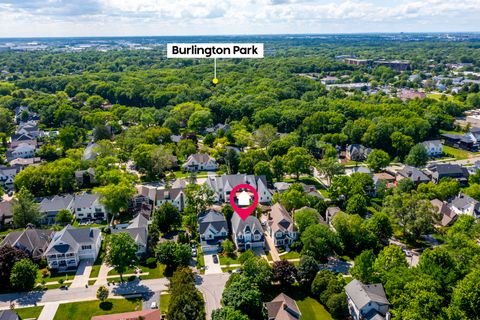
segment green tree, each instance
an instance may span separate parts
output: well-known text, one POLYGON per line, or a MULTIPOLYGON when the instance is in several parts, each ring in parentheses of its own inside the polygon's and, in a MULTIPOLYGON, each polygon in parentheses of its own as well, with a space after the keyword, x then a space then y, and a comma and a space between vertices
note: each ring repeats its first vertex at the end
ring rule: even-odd
POLYGON ((120 233, 112 234, 109 239, 108 248, 105 257, 105 262, 111 267, 112 267, 119 273, 121 281, 123 281, 123 275, 128 268, 133 269, 138 265, 138 260, 137 256, 138 246, 133 238, 127 233, 123 232, 120 233))
POLYGON ((363 195, 359 194, 356 194, 347 200, 346 212, 349 214, 357 214, 361 216, 363 216, 365 213, 367 209, 367 201, 363 195))
POLYGON ((84 132, 73 126, 68 126, 61 128, 59 131, 58 137, 61 145, 62 145, 63 149, 66 150, 75 147, 80 147, 83 141, 84 137, 84 132))
POLYGON ((0 288, 9 288, 11 287, 10 283, 10 279, 11 271, 15 263, 21 260, 29 258, 26 252, 22 250, 11 246, 5 243, 0 249, 0 288))
POLYGON ((256 319, 261 318, 263 305, 262 304, 261 295, 260 291, 256 285, 251 283, 251 281, 246 277, 241 276, 227 287, 225 289, 222 295, 222 304, 226 307, 230 307, 241 312, 241 313, 247 315, 251 319, 256 319))
POLYGON ((375 256, 372 250, 364 250, 361 254, 356 257, 354 261, 354 266, 350 270, 350 272, 354 278, 366 284, 371 283, 376 281, 373 265, 375 261, 375 256))
POLYGON ((306 174, 310 172, 310 167, 313 163, 313 158, 305 148, 299 147, 291 147, 288 151, 284 158, 284 162, 286 171, 291 174, 295 174, 297 180, 300 178, 300 174, 305 173, 306 174))
POLYGON ((325 158, 318 162, 318 164, 317 168, 322 175, 324 175, 327 179, 327 185, 330 186, 333 178, 334 177, 343 173, 344 171, 344 166, 337 161, 336 159, 330 158, 325 158))
POLYGON ((231 307, 224 307, 222 308, 213 310, 212 315, 212 320, 249 320, 248 316, 247 316, 243 314, 238 310, 236 310, 231 307))
POLYGON ((12 287, 18 290, 23 291, 29 291, 33 289, 38 273, 38 269, 37 265, 32 262, 32 261, 28 259, 24 259, 16 262, 13 266, 10 276, 10 283, 12 287))
POLYGON ((71 222, 72 221, 74 216, 73 216, 72 212, 66 209, 61 209, 57 214, 55 217, 55 221, 60 224, 65 225, 71 222))
POLYGON ((188 268, 181 268, 173 273, 170 283, 170 293, 171 295, 167 315, 167 319, 180 320, 205 320, 205 303, 202 295, 195 287, 195 280, 192 271, 188 268))
POLYGON ((405 254, 403 252, 401 248, 395 245, 389 245, 381 250, 374 262, 373 268, 376 274, 382 277, 386 275, 391 271, 397 268, 408 268, 408 264, 406 260, 405 254))
POLYGON ((273 262, 273 280, 278 281, 283 287, 290 286, 294 283, 297 276, 297 269, 292 263, 287 260, 282 260, 273 262))
POLYGON ((270 162, 272 172, 273 176, 277 181, 281 181, 283 178, 285 172, 284 167, 284 161, 282 157, 278 156, 274 156, 270 162))
POLYGON ((310 285, 314 279, 319 270, 319 266, 316 260, 312 256, 306 255, 302 255, 300 259, 300 260, 297 271, 297 278, 299 282, 306 285, 310 285))
POLYGON ((0 132, 2 132, 8 135, 12 133, 15 127, 15 124, 13 120, 13 113, 9 110, 7 109, 2 107, 1 109, 0 107, 0 132))
POLYGON ((449 308, 450 319, 459 319, 463 320, 472 319, 480 319, 480 269, 476 268, 466 275, 465 278, 458 282, 453 292, 451 304, 449 308))
POLYGON ((159 236, 159 232, 166 233, 180 226, 181 224, 181 218, 179 210, 174 205, 169 202, 165 202, 159 207, 154 210, 152 222, 150 226, 151 233, 150 236, 153 236, 157 241, 159 236))
POLYGON ((135 187, 128 181, 121 181, 117 184, 111 184, 101 187, 94 189, 94 193, 95 192, 100 194, 100 201, 105 207, 107 211, 111 214, 115 215, 126 211, 128 207, 128 203, 135 193, 136 191, 135 187))
POLYGON ((167 241, 163 242, 159 242, 156 249, 156 256, 159 262, 168 266, 172 268, 176 268, 180 266, 188 266, 191 259, 192 255, 191 249, 188 244, 178 244, 172 241, 167 241))
POLYGON ((215 194, 213 190, 209 186, 205 184, 201 185, 195 184, 196 185, 188 184, 185 191, 186 195, 187 205, 193 208, 194 212, 198 214, 206 210, 208 206, 213 205, 215 198, 215 194))
POLYGON ((16 228, 23 228, 30 224, 37 224, 41 218, 40 209, 39 205, 35 201, 33 196, 26 188, 22 187, 18 193, 16 193, 13 203, 12 212, 13 210, 13 222, 16 228))
POLYGON ((307 227, 305 231, 301 234, 301 240, 303 244, 302 252, 306 254, 311 255, 319 261, 326 261, 328 257, 332 256, 340 247, 340 242, 337 235, 327 226, 318 224, 307 227))
POLYGON ((366 162, 371 171, 378 172, 382 169, 386 167, 390 163, 390 159, 389 155, 385 151, 378 149, 374 149, 368 156, 368 157, 366 162))
POLYGON ((208 127, 212 126, 213 125, 212 116, 210 110, 206 109, 202 110, 196 111, 192 113, 188 121, 188 126, 189 128, 197 131, 201 131, 208 127))
POLYGON ((197 148, 194 142, 190 139, 184 139, 177 143, 177 154, 180 158, 185 159, 186 159, 191 155, 196 153, 197 149, 197 148))
POLYGON ((266 148, 270 143, 278 138, 277 133, 277 129, 273 126, 270 124, 263 124, 255 131, 254 136, 255 142, 262 148, 266 148))
POLYGON ((302 234, 307 227, 320 223, 321 216, 320 215, 316 209, 305 207, 295 211, 294 217, 296 225, 297 225, 299 233, 302 234))
POLYGON ((414 140, 410 136, 402 134, 401 132, 396 131, 391 134, 390 138, 392 142, 392 146, 396 149, 397 156, 398 156, 402 159, 409 151, 413 146, 414 144, 414 140))
POLYGON ((405 163, 412 166, 417 167, 423 167, 427 164, 429 157, 427 151, 423 145, 421 144, 416 144, 416 145, 412 147, 405 160, 405 163))
POLYGON ((97 300, 98 298, 101 302, 105 302, 108 298, 109 294, 109 292, 108 288, 104 286, 100 286, 97 290, 96 294, 97 300))
POLYGON ((86 101, 86 105, 93 109, 100 108, 105 101, 101 96, 97 95, 91 95, 86 101))
POLYGON ((228 239, 227 239, 222 243, 223 251, 227 256, 232 256, 235 250, 233 242, 228 239))
POLYGON ((264 161, 259 161, 254 167, 254 174, 257 176, 265 176, 267 180, 267 182, 271 183, 273 178, 273 173, 268 162, 264 161))

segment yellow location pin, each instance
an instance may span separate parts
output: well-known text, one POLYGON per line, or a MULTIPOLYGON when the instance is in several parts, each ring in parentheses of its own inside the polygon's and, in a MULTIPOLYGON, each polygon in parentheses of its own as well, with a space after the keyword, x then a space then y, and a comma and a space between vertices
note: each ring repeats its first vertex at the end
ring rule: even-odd
POLYGON ((216 85, 216 84, 220 83, 219 82, 218 78, 214 78, 212 81, 212 83, 216 85))

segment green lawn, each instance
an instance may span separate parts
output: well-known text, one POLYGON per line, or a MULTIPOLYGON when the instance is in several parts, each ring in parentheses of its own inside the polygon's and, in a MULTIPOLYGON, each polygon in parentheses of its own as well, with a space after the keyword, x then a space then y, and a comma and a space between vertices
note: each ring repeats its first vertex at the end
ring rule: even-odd
POLYGON ((197 246, 196 268, 198 269, 201 274, 204 274, 204 270, 201 270, 201 268, 205 266, 204 258, 203 253, 201 247, 202 246, 197 246))
POLYGON ((101 304, 99 300, 61 304, 60 305, 53 320, 80 320, 91 319, 92 316, 128 312, 141 310, 142 304, 142 299, 109 299, 105 302, 101 304))
POLYGON ((313 185, 318 189, 322 189, 323 187, 316 179, 310 176, 301 176, 299 180, 293 179, 295 178, 284 179, 284 183, 285 182, 291 183, 302 182, 308 185, 313 185))
POLYGON ((56 273, 52 273, 50 276, 42 277, 42 275, 40 271, 38 272, 37 281, 36 279, 37 284, 41 284, 43 279, 46 283, 51 282, 57 282, 61 279, 65 280, 73 280, 76 272, 75 271, 69 272, 56 273))
POLYGON ((166 313, 168 311, 168 307, 170 300, 170 294, 161 294, 160 297, 160 309, 162 313, 166 313))
POLYGON ((292 250, 292 251, 289 252, 280 256, 281 259, 284 260, 292 259, 296 259, 300 258, 300 253, 292 250))
POLYGON ((333 320, 333 319, 329 312, 325 308, 325 307, 316 300, 310 297, 308 297, 303 300, 298 300, 296 301, 301 312, 303 319, 316 320, 333 320))
POLYGON ((458 160, 466 159, 470 157, 473 154, 469 152, 464 150, 458 149, 448 146, 444 146, 443 149, 444 154, 447 155, 451 156, 457 159, 458 160))
POLYGON ((38 318, 43 308, 43 306, 37 306, 33 307, 20 308, 13 310, 21 317, 19 318, 25 319, 34 318, 38 318))
POLYGON ((92 269, 90 274, 90 278, 94 278, 98 277, 99 272, 103 261, 104 251, 104 246, 102 243, 102 246, 97 258, 92 266, 92 269))
MULTIPOLYGON (((142 271, 143 272, 149 272, 149 275, 145 276, 142 276, 142 279, 151 279, 160 278, 164 277, 165 265, 158 263, 157 262, 157 266, 153 268, 151 268, 145 265, 140 265, 139 267, 142 271)), ((119 273, 114 269, 113 269, 109 271, 108 275, 119 275, 119 273)), ((135 273, 134 269, 132 269, 128 268, 125 272, 124 274, 133 274, 135 273)))
POLYGON ((0 236, 5 236, 12 232, 17 231, 23 231, 23 228, 18 228, 20 229, 9 229, 1 231, 0 232, 0 236))
POLYGON ((429 93, 426 95, 428 99, 429 98, 437 100, 441 100, 442 96, 445 96, 447 99, 447 101, 451 101, 451 102, 455 101, 454 97, 452 95, 448 95, 440 93, 429 93))
POLYGON ((219 255, 220 264, 223 265, 239 264, 240 262, 238 261, 238 257, 236 254, 233 256, 229 257, 221 255, 219 255))
POLYGON ((102 229, 102 228, 107 226, 107 224, 93 224, 83 225, 79 225, 79 222, 76 220, 75 220, 72 225, 73 227, 78 228, 98 228, 102 229))

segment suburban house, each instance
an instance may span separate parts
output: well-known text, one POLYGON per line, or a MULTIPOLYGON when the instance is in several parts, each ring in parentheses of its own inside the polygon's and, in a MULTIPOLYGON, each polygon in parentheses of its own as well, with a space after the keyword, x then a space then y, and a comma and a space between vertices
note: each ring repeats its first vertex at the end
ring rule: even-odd
POLYGON ((27 144, 33 146, 31 147, 35 147, 39 144, 36 138, 31 136, 28 134, 14 134, 10 136, 10 149, 14 149, 15 148, 21 144, 27 144))
POLYGON ((281 293, 276 297, 272 301, 264 303, 264 306, 267 311, 267 320, 296 320, 301 318, 301 313, 295 300, 291 298, 283 293, 281 293))
POLYGON ((207 128, 205 130, 206 133, 216 133, 221 130, 224 132, 226 132, 230 130, 230 125, 227 124, 217 123, 215 126, 207 128))
POLYGON ((387 298, 382 284, 376 284, 366 285, 355 279, 345 286, 345 290, 347 297, 349 312, 353 320, 381 320, 390 318, 389 309, 390 304, 387 298))
POLYGON ((452 178, 458 180, 461 186, 465 186, 467 184, 468 180, 469 173, 467 169, 459 165, 453 164, 435 164, 428 167, 431 173, 432 181, 435 183, 439 183, 441 179, 446 178, 452 178))
POLYGON ((145 218, 142 214, 138 214, 135 218, 131 220, 126 228, 112 229, 112 233, 126 232, 134 239, 136 244, 138 245, 137 256, 142 257, 147 253, 148 245, 148 226, 149 222, 147 218, 145 218))
POLYGON ((286 247, 292 244, 295 239, 297 239, 297 234, 296 227, 293 222, 292 218, 285 208, 279 203, 277 203, 272 206, 269 216, 267 224, 268 231, 274 242, 275 246, 284 246, 286 247))
POLYGON ((1 246, 9 245, 10 246, 15 247, 24 251, 34 260, 39 260, 43 257, 46 250, 52 238, 54 232, 51 230, 44 230, 36 229, 30 226, 27 226, 26 230, 10 232, 1 243, 1 246))
POLYGON ((96 143, 89 143, 85 149, 82 156, 82 160, 85 160, 90 161, 96 159, 98 153, 96 149, 98 148, 98 144, 96 143))
POLYGON ((42 162, 40 157, 34 157, 32 158, 17 158, 10 161, 9 162, 10 166, 16 166, 23 170, 25 168, 32 165, 37 165, 41 163, 42 162))
POLYGON ((10 224, 13 220, 13 205, 12 201, 1 201, 0 204, 0 225, 3 226, 10 224))
POLYGON ((215 191, 217 200, 219 202, 229 202, 230 192, 234 187, 240 184, 248 184, 254 187, 258 193, 259 203, 267 204, 271 202, 272 195, 268 188, 265 176, 258 176, 243 174, 237 174, 229 175, 225 174, 221 176, 211 176, 207 177, 206 183, 211 189, 215 191))
POLYGON ((96 260, 101 247, 101 233, 99 229, 89 228, 80 228, 76 229, 69 225, 68 225, 60 231, 55 233, 45 253, 47 260, 49 269, 53 269, 64 270, 70 268, 76 268, 81 260, 88 259, 96 260))
POLYGON ((443 133, 445 134, 441 134, 441 136, 445 145, 470 151, 477 151, 478 149, 478 145, 477 141, 472 138, 471 136, 463 134, 464 135, 455 134, 443 133))
POLYGON ((217 253, 219 245, 223 240, 227 239, 228 235, 228 225, 224 215, 222 213, 212 209, 211 209, 204 212, 199 215, 198 220, 200 239, 202 250, 205 254, 212 253, 217 253))
POLYGON ((0 310, 0 320, 21 320, 21 319, 18 315, 18 314, 13 311, 9 310, 0 310))
POLYGON ((0 184, 4 186, 12 186, 15 176, 20 172, 21 168, 18 166, 9 166, 11 167, 5 166, 0 166, 0 184))
POLYGON ((434 199, 430 201, 430 202, 437 211, 438 213, 442 215, 442 218, 439 224, 439 225, 444 227, 452 225, 458 217, 456 213, 450 208, 448 204, 438 199, 434 199))
POLYGON ((338 207, 328 207, 326 210, 326 222, 329 226, 333 226, 333 224, 332 224, 334 216, 339 212, 341 212, 341 209, 338 207))
POLYGON ((99 194, 86 193, 82 193, 84 194, 75 195, 73 208, 75 217, 80 220, 81 219, 107 220, 107 214, 104 205, 100 201, 99 194))
POLYGON ((259 220, 254 216, 249 216, 243 221, 238 214, 233 214, 232 219, 231 217, 232 235, 233 239, 236 246, 239 251, 242 251, 255 248, 263 248, 265 243, 262 226, 259 220))
POLYGON ((91 185, 96 183, 95 176, 95 172, 93 168, 89 168, 85 170, 77 170, 75 173, 75 178, 77 185, 81 187, 84 186, 91 186, 91 185))
POLYGON ((351 144, 353 145, 348 145, 346 148, 346 153, 345 155, 347 160, 356 161, 365 161, 372 150, 371 148, 367 148, 362 145, 358 144, 351 144))
POLYGON ((417 185, 421 183, 427 183, 431 181, 429 177, 422 171, 414 167, 410 166, 405 166, 404 168, 396 172, 396 180, 397 182, 403 179, 409 179, 417 185))
POLYGON ((55 222, 55 218, 59 211, 63 209, 69 210, 70 212, 74 212, 74 196, 69 194, 63 196, 57 195, 53 197, 43 198, 40 204, 40 212, 44 214, 43 221, 47 224, 51 224, 55 222))
POLYGON ((394 187, 396 179, 394 176, 386 172, 382 172, 378 173, 374 173, 373 175, 373 179, 375 188, 376 189, 382 184, 384 184, 386 188, 389 188, 394 187))
POLYGON ((165 185, 161 186, 142 185, 137 188, 138 194, 145 197, 149 199, 150 204, 155 207, 159 207, 164 203, 168 202, 174 205, 179 211, 183 211, 185 207, 186 203, 186 197, 185 195, 186 181, 177 179, 168 189, 165 185))
POLYGON ((441 141, 439 140, 431 140, 427 141, 424 141, 422 144, 425 148, 427 152, 430 157, 437 157, 442 156, 443 152, 443 145, 441 141))
POLYGON ((190 155, 182 166, 183 171, 189 171, 193 172, 202 171, 214 171, 218 169, 218 165, 215 159, 209 155, 204 153, 199 153, 190 155))
POLYGON ((90 320, 140 320, 138 319, 147 320, 156 320, 161 319, 161 310, 157 309, 148 309, 146 310, 121 313, 104 315, 94 316, 90 320))
POLYGON ((10 161, 19 158, 33 158, 35 154, 36 147, 30 144, 26 143, 20 143, 19 145, 7 151, 6 156, 7 154, 7 160, 10 161))
POLYGON ((276 182, 272 185, 274 185, 275 192, 282 193, 286 191, 290 188, 291 184, 292 183, 282 182, 276 182))
POLYGON ((449 206, 453 213, 457 215, 469 215, 475 218, 480 218, 480 202, 467 195, 463 193, 461 193, 450 202, 449 206))

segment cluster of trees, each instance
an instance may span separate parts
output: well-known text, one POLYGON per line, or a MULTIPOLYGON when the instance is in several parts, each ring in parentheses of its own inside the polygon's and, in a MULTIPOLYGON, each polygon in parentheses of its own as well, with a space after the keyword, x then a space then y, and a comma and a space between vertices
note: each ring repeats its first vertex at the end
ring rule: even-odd
POLYGON ((195 287, 195 278, 193 272, 188 268, 181 268, 174 272, 170 282, 170 288, 169 290, 171 295, 167 315, 167 319, 180 319, 205 320, 205 306, 203 296, 195 287))

